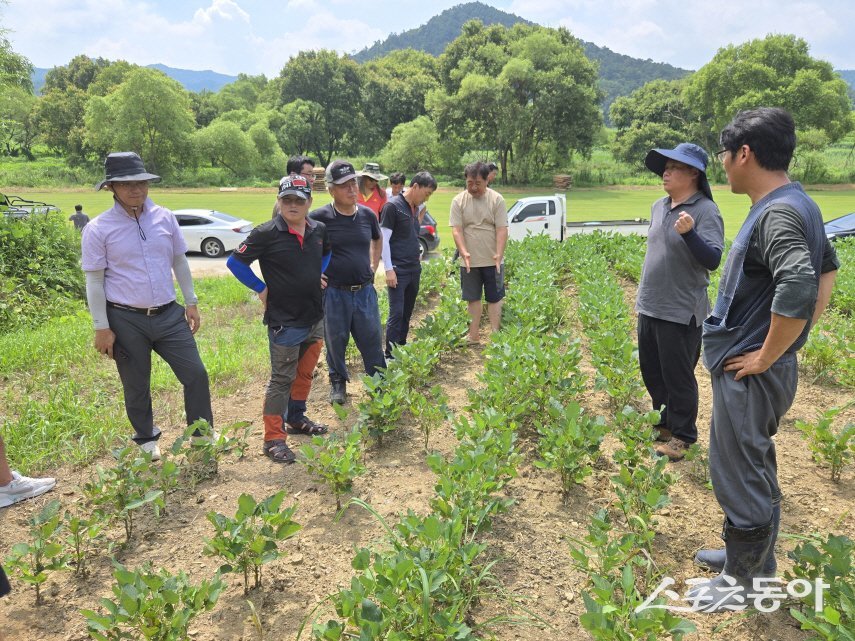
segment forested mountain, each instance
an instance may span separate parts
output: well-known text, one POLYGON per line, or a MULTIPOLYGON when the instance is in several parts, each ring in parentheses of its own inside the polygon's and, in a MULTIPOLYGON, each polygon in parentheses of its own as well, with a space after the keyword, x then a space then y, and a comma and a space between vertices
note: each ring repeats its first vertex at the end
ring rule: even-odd
POLYGON ((614 52, 605 47, 600 47, 592 43, 583 41, 586 55, 591 59, 599 62, 599 69, 600 87, 606 93, 602 104, 604 114, 608 119, 609 107, 617 97, 630 94, 634 90, 655 79, 671 80, 680 78, 691 72, 684 69, 678 68, 666 63, 655 62, 649 59, 643 60, 614 52))
MULTIPOLYGON (((399 49, 412 48, 438 56, 445 50, 446 46, 460 34, 462 25, 469 20, 477 19, 487 26, 498 23, 509 27, 519 22, 534 24, 522 18, 479 2, 470 2, 447 9, 420 27, 397 34, 392 34, 384 41, 376 43, 352 56, 358 62, 364 62, 382 56, 399 49)), ((656 79, 676 79, 690 72, 668 64, 639 59, 616 53, 607 48, 588 42, 582 41, 587 57, 599 62, 600 85, 606 95, 602 104, 604 114, 608 117, 608 108, 617 96, 627 95, 647 82, 656 79)))
POLYGON ((510 27, 517 23, 534 24, 527 20, 479 2, 470 2, 452 7, 435 16, 422 26, 408 30, 399 34, 392 33, 383 41, 379 41, 352 56, 354 60, 361 63, 387 54, 396 50, 410 48, 426 52, 436 56, 442 54, 448 44, 460 35, 462 24, 473 19, 479 20, 486 26, 499 24, 510 27))
POLYGON ((850 88, 850 94, 853 98, 853 101, 855 101, 855 70, 835 70, 848 84, 850 88))

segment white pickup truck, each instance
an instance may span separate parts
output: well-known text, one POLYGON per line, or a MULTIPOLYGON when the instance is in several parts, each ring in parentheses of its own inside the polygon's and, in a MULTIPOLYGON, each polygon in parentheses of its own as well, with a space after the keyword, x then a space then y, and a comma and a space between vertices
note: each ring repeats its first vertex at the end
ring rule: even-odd
POLYGON ((563 240, 566 235, 585 233, 591 233, 597 230, 605 232, 613 231, 622 234, 635 234, 646 236, 649 224, 647 220, 638 218, 634 219, 606 221, 567 222, 566 217, 567 211, 565 194, 556 194, 552 196, 542 196, 526 197, 519 200, 508 210, 509 240, 523 240, 527 235, 545 234, 557 240, 563 240))

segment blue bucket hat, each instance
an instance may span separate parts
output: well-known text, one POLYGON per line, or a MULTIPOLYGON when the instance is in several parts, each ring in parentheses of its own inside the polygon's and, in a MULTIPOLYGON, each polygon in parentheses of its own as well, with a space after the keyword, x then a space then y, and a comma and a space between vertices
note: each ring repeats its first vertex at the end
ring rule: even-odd
POLYGON ((713 200, 712 194, 706 174, 706 170, 709 158, 707 152, 701 147, 692 143, 681 143, 673 149, 652 149, 645 157, 645 166, 650 170, 660 176, 663 175, 667 161, 672 160, 679 162, 699 170, 698 188, 708 199, 713 200))

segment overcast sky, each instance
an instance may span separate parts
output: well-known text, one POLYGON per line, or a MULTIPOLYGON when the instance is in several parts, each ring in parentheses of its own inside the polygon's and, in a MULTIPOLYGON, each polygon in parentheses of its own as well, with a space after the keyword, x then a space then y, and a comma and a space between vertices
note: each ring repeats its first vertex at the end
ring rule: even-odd
MULTIPOLYGON (((142 64, 160 63, 184 69, 208 69, 234 75, 240 72, 275 76, 289 58, 301 50, 327 48, 351 54, 391 34, 419 26, 446 8, 462 3, 458 0, 356 2, 349 0, 106 0, 12 0, 0 5, 0 25, 7 30, 15 51, 28 57, 38 68, 62 65, 78 54, 142 64)), ((836 69, 855 69, 855 0, 721 0, 700 2, 691 0, 498 0, 486 3, 545 26, 566 26, 577 37, 628 55, 695 69, 708 62, 719 48, 776 33, 793 33, 809 42, 812 56, 831 62, 836 69)))

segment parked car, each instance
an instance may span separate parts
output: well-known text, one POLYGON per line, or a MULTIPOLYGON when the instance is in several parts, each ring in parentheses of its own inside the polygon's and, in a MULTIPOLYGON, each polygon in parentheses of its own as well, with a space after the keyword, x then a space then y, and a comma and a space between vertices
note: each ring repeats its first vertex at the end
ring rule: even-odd
POLYGON ((57 207, 44 202, 27 200, 17 196, 10 196, 0 193, 0 213, 11 219, 23 219, 33 214, 46 214, 59 211, 61 210, 57 207))
POLYGON ((824 224, 825 232, 828 239, 833 241, 839 238, 843 238, 855 236, 855 212, 836 218, 824 224))
POLYGON ((182 209, 173 211, 177 219, 186 243, 190 251, 200 251, 206 256, 213 258, 222 257, 227 251, 233 251, 248 235, 254 226, 252 222, 216 210, 194 209, 182 209))
POLYGON ((419 241, 421 249, 420 257, 424 259, 427 253, 434 251, 440 246, 440 238, 438 233, 437 224, 428 211, 426 211, 419 230, 419 241))

